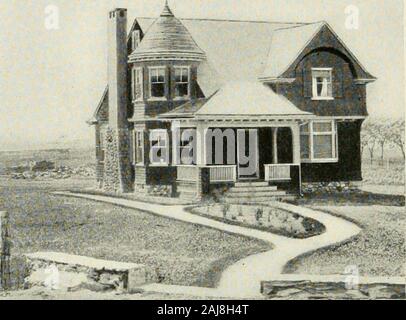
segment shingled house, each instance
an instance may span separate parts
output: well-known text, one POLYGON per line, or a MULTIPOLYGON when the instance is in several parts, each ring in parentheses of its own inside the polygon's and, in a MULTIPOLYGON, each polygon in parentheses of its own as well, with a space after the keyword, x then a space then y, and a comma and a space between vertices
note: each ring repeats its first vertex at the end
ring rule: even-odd
POLYGON ((117 9, 109 13, 108 84, 91 122, 96 130, 97 179, 104 190, 123 192, 146 192, 163 188, 173 196, 200 198, 216 189, 229 190, 230 197, 248 200, 255 196, 258 201, 291 194, 300 194, 303 184, 319 182, 355 182, 362 181, 360 141, 361 125, 367 116, 366 85, 376 80, 362 65, 326 22, 306 23, 285 23, 196 19, 177 19, 167 4, 158 19, 138 18, 127 31, 127 9, 117 9), (247 170, 247 155, 252 170, 247 170))

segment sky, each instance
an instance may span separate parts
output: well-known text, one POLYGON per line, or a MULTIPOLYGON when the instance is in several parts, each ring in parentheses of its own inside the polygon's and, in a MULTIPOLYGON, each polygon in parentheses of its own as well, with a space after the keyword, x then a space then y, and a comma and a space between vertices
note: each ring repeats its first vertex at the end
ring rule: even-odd
MULTIPOLYGON (((91 146, 94 140, 94 129, 85 123, 91 118, 107 82, 107 15, 109 10, 116 7, 127 8, 130 19, 140 16, 157 17, 162 10, 165 0, 0 0, 0 108, 0 150, 8 150, 58 146, 64 143, 91 146), (49 11, 57 7, 60 23, 50 25, 58 27, 50 29, 49 11)), ((301 22, 326 20, 358 58, 368 71, 378 78, 378 82, 368 85, 368 110, 373 117, 403 117, 405 110, 405 86, 403 0, 191 0, 168 0, 175 15, 181 18, 209 18, 301 22), (349 29, 345 26, 348 19, 348 5, 359 9, 359 29, 349 29)))

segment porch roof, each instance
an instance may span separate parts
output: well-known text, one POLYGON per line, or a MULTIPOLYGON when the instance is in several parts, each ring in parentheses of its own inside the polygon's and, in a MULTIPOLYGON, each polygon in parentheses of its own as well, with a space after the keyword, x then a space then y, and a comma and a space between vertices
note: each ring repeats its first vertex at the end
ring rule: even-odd
POLYGON ((245 119, 254 118, 262 118, 266 117, 273 118, 294 119, 301 118, 306 119, 314 116, 313 114, 300 110, 286 98, 273 92, 268 86, 258 82, 235 82, 227 84, 207 99, 200 99, 194 102, 189 102, 182 106, 168 113, 162 114, 159 118, 185 118, 183 117, 193 118, 197 120, 210 118, 231 119, 241 118, 245 119))

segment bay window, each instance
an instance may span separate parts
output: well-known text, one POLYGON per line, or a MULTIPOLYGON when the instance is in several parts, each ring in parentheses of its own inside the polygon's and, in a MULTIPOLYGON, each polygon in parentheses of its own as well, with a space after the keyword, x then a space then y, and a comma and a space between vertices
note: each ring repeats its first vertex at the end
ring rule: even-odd
POLYGON ((165 98, 166 73, 166 68, 164 67, 151 67, 149 68, 150 90, 150 97, 152 98, 156 98, 161 99, 165 98))
POLYGON ((162 129, 152 130, 150 133, 150 160, 152 165, 169 165, 169 136, 166 130, 162 129))
POLYGON ((185 98, 189 97, 189 77, 190 71, 189 67, 175 67, 174 71, 175 73, 175 98, 185 98))
POLYGON ((312 95, 314 100, 329 100, 333 99, 333 89, 332 72, 332 68, 312 68, 312 90, 313 94, 312 95))
POLYGON ((313 121, 301 127, 301 156, 302 162, 338 162, 337 139, 337 130, 335 121, 313 121))

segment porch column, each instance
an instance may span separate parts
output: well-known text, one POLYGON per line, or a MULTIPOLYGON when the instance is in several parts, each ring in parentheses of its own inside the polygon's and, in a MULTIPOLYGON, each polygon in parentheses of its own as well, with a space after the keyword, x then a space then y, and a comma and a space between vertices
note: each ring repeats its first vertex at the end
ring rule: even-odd
POLYGON ((181 128, 178 122, 175 121, 171 123, 172 143, 172 165, 177 167, 180 163, 180 157, 179 152, 178 145, 180 141, 180 136, 181 128))
POLYGON ((298 123, 294 123, 296 124, 291 125, 292 134, 293 150, 293 160, 294 164, 299 164, 301 163, 300 144, 300 127, 298 123))
POLYGON ((207 135, 208 125, 203 123, 198 123, 196 127, 196 140, 197 138, 196 146, 196 153, 197 151, 196 161, 198 166, 205 166, 207 163, 206 144, 207 138, 206 140, 207 135))
POLYGON ((277 164, 278 162, 278 143, 277 145, 278 137, 278 128, 271 128, 272 135, 272 139, 273 155, 273 164, 277 164))

